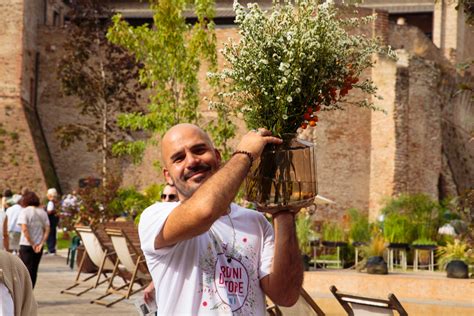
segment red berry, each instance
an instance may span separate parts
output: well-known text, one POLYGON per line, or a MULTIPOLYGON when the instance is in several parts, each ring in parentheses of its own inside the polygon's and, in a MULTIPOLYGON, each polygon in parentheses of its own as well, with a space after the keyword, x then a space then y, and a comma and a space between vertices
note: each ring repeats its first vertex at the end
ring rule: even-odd
POLYGON ((309 113, 305 113, 304 115, 304 119, 309 121, 311 118, 311 114, 309 113))
POLYGON ((308 107, 307 109, 307 113, 311 113, 309 114, 313 113, 313 108, 312 107, 308 107))
POLYGON ((301 126, 302 129, 306 129, 308 124, 306 123, 302 123, 301 126))
POLYGON ((316 121, 312 120, 310 120, 309 123, 309 125, 313 127, 316 126, 316 121))

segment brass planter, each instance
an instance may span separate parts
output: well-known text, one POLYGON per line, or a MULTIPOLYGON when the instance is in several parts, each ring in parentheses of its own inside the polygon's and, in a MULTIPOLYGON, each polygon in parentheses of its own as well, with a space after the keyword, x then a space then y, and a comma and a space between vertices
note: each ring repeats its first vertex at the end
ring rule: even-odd
POLYGON ((316 150, 313 143, 302 140, 296 138, 296 134, 286 134, 282 136, 283 142, 281 145, 267 145, 264 150, 260 158, 249 173, 245 182, 245 191, 247 200, 254 203, 258 210, 273 213, 287 209, 297 212, 300 208, 312 205, 317 194, 316 150))

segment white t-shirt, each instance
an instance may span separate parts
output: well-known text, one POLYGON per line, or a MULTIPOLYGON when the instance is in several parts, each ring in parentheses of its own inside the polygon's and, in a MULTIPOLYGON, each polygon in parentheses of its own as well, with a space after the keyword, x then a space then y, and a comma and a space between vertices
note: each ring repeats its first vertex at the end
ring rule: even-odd
POLYGON ((1 209, 0 211, 0 249, 4 249, 3 238, 3 231, 4 223, 6 216, 5 211, 4 213, 1 209))
POLYGON ((14 315, 14 305, 12 296, 8 289, 4 284, 4 283, 0 282, 0 316, 5 316, 14 315))
POLYGON ((154 241, 170 213, 180 203, 174 202, 153 204, 142 213, 139 228, 140 241, 156 290, 156 299, 158 307, 158 315, 265 315, 265 297, 258 281, 270 273, 274 251, 273 228, 263 215, 257 212, 243 208, 235 204, 231 204, 230 221, 228 216, 222 216, 213 224, 209 231, 191 239, 180 242, 172 246, 155 250, 154 241), (235 246, 233 243, 235 227, 235 246))
POLYGON ((21 228, 17 225, 17 221, 20 214, 23 208, 18 204, 14 204, 14 205, 10 207, 6 210, 6 214, 8 218, 8 228, 9 232, 21 232, 21 228))
MULTIPOLYGON (((31 206, 27 206, 21 213, 19 217, 17 222, 19 226, 26 223, 30 237, 34 244, 38 244, 42 241, 44 234, 44 230, 50 225, 48 217, 46 212, 42 208, 31 206)), ((23 233, 21 235, 19 245, 32 246, 27 240, 23 233)))

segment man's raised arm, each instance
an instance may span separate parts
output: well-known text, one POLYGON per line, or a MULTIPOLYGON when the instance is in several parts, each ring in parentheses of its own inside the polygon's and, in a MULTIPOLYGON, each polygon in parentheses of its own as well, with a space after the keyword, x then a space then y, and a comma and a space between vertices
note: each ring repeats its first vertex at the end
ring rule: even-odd
MULTIPOLYGON (((282 141, 278 138, 272 137, 270 132, 261 128, 258 132, 252 131, 246 134, 242 139, 237 148, 238 154, 234 155, 226 164, 211 176, 196 189, 189 198, 185 198, 183 202, 172 211, 168 217, 162 229, 155 239, 155 249, 161 248, 175 244, 180 241, 189 239, 207 231, 218 218, 226 213, 230 204, 237 193, 241 184, 248 172, 252 161, 260 156, 265 144, 272 143, 278 144, 282 141)), ((171 156, 180 163, 184 163, 189 169, 193 169, 190 166, 195 163, 192 159, 199 159, 199 155, 203 154, 202 149, 198 148, 194 154, 191 147, 191 152, 186 148, 184 157, 180 154, 171 156)), ((176 189, 180 190, 179 186, 175 183, 176 189)))

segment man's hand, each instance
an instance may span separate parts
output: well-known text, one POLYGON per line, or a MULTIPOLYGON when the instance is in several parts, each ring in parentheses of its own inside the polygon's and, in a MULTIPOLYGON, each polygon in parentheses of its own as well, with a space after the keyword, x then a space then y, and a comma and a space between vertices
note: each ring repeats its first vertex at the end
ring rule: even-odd
POLYGON ((43 247, 43 243, 39 243, 41 244, 37 244, 33 246, 33 249, 35 253, 40 253, 43 247))
POLYGON ((148 304, 152 301, 154 300, 155 296, 155 289, 153 281, 144 289, 144 296, 143 296, 146 303, 148 304))
POLYGON ((253 130, 248 132, 241 140, 237 148, 238 151, 245 151, 251 153, 254 159, 259 158, 266 144, 272 143, 273 144, 281 144, 282 140, 279 138, 271 136, 271 132, 263 128, 259 128, 258 131, 253 130))

